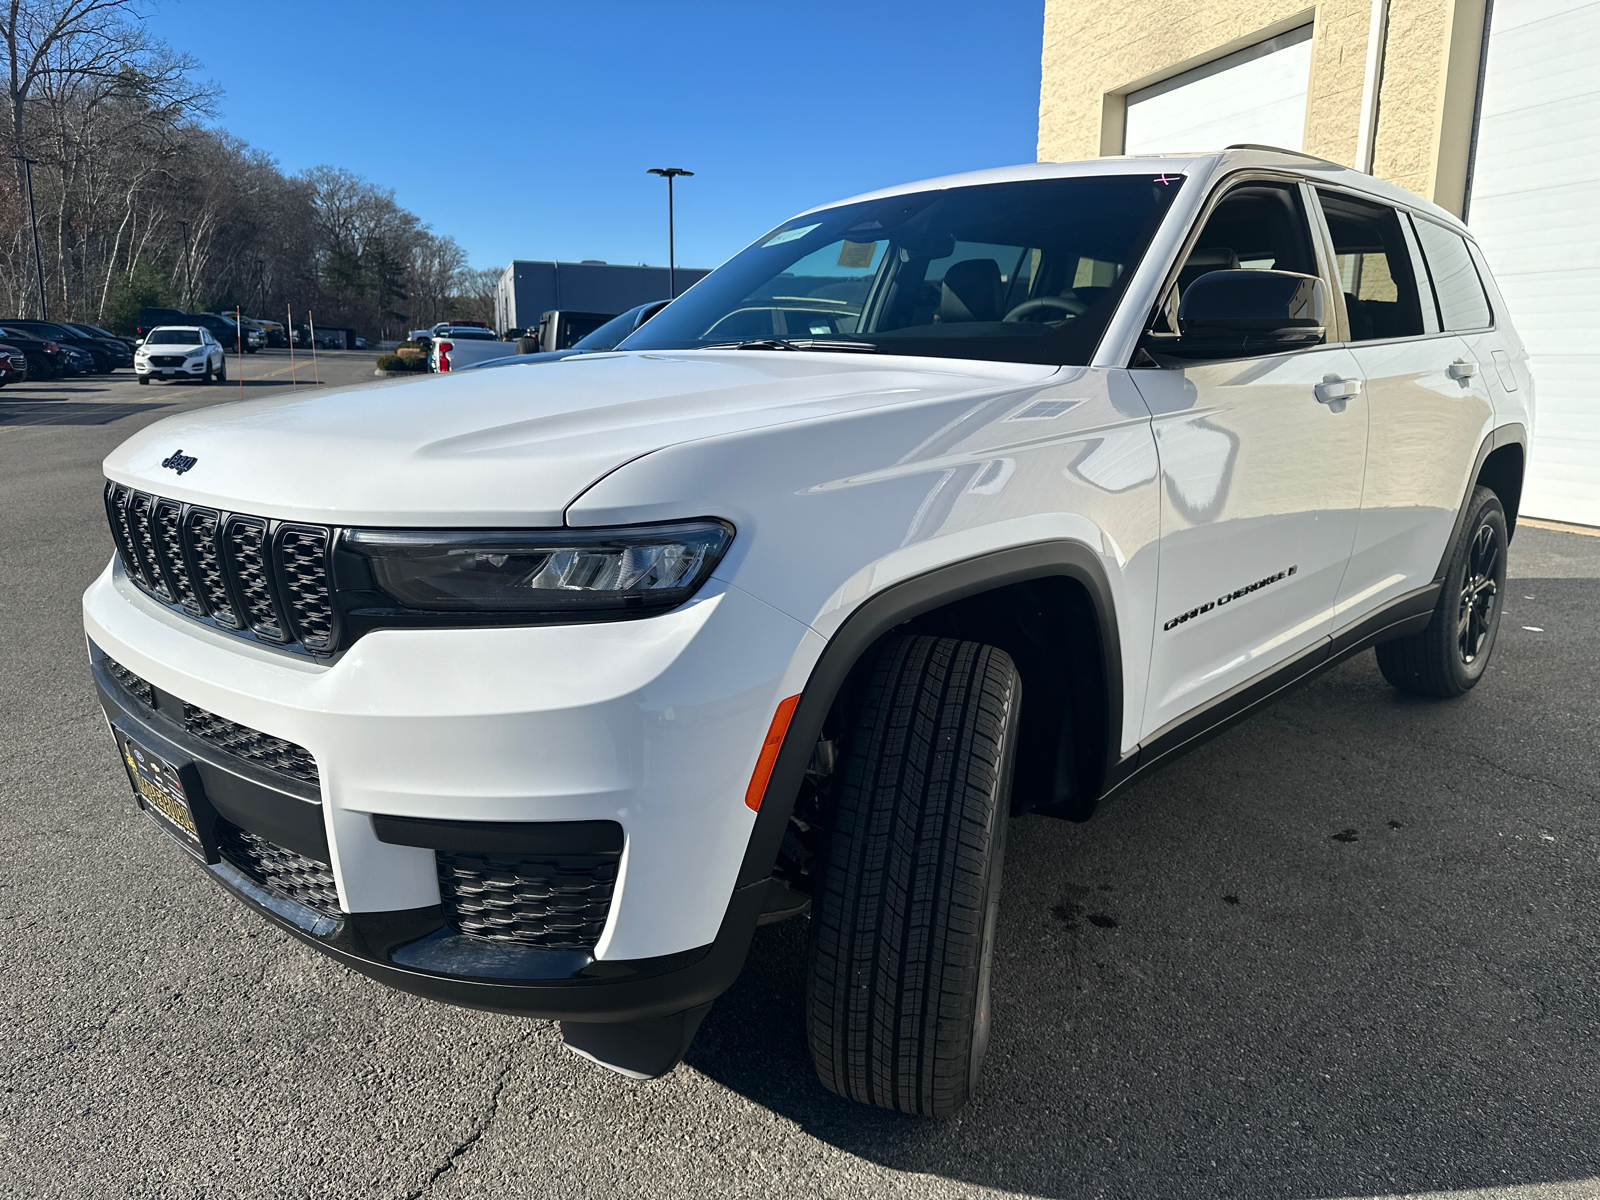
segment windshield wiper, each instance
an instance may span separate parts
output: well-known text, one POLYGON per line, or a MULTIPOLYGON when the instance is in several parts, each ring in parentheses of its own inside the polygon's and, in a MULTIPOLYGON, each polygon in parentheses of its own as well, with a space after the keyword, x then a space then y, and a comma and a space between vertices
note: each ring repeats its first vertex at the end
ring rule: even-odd
POLYGON ((812 351, 830 351, 868 353, 878 353, 878 347, 873 343, 827 339, 805 339, 793 340, 781 338, 769 338, 707 345, 699 348, 708 349, 812 351))

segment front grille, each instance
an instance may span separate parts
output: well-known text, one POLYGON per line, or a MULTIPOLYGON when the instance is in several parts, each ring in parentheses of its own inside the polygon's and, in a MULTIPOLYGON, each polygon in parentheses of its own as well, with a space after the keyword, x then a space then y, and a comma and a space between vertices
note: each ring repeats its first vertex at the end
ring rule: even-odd
POLYGON ((218 849, 221 857, 255 884, 324 915, 336 918, 342 916, 335 881, 329 864, 306 857, 229 823, 219 821, 218 849))
POLYGON ((154 707, 155 702, 153 686, 119 663, 107 657, 104 661, 106 670, 124 690, 146 706, 154 707))
POLYGON ((437 864, 442 903, 447 921, 462 933, 495 941, 555 949, 593 949, 603 932, 620 863, 620 852, 585 855, 519 856, 438 851, 437 864))
POLYGON ((184 356, 174 355, 151 355, 148 360, 151 365, 168 368, 182 366, 185 361, 184 356))
POLYGON ((223 751, 269 770, 315 785, 320 785, 319 770, 310 752, 303 747, 291 742, 225 719, 189 703, 183 703, 184 725, 187 732, 205 740, 223 751))
POLYGON ((215 627, 275 645, 322 654, 333 651, 337 638, 337 615, 331 600, 329 561, 334 532, 327 527, 280 522, 186 504, 108 482, 104 498, 118 556, 127 575, 143 591, 176 610, 215 627))

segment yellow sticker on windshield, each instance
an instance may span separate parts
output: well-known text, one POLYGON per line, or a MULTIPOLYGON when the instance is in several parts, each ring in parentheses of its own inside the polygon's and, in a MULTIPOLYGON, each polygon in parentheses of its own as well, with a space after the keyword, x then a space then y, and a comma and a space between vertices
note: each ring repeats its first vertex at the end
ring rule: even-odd
POLYGON ((876 248, 876 242, 859 243, 846 240, 841 243, 841 249, 838 260, 838 265, 843 267, 858 268, 870 267, 876 248))

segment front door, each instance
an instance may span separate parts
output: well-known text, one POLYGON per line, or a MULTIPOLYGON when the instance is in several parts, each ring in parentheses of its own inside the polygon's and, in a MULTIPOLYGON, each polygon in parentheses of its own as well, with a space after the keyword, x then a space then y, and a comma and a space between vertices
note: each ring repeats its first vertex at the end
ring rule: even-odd
MULTIPOLYGON (((1367 409, 1355 357, 1343 346, 1130 372, 1152 412, 1162 478, 1158 600, 1143 734, 1147 741, 1182 718, 1326 638, 1358 523, 1367 434, 1367 409)), ((1180 291, 1209 269, 1278 269, 1329 277, 1313 248, 1302 190, 1291 183, 1249 183, 1233 188, 1210 215, 1174 286, 1180 291)))

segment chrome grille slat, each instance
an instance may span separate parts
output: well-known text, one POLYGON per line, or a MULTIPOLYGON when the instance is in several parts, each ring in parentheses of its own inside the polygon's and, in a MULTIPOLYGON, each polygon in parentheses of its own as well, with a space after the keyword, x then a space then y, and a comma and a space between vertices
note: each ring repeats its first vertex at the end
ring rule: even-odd
POLYGON ((227 628, 237 630, 241 625, 229 593, 217 544, 220 516, 213 510, 191 508, 184 517, 184 540, 193 557, 197 573, 197 590, 202 597, 212 619, 227 628))
POLYGON ((154 534, 158 553, 176 600, 190 616, 202 616, 202 608, 196 596, 183 550, 180 531, 183 506, 174 500, 160 499, 155 504, 154 534))
POLYGON ((134 492, 127 508, 127 515, 135 550, 144 564, 149 587, 157 597, 170 603, 173 597, 161 567, 152 527, 154 523, 153 518, 154 498, 142 492, 134 492))
POLYGON ((325 526, 285 522, 187 504, 108 481, 103 495, 118 560, 128 579, 142 591, 175 610, 227 632, 320 655, 334 652, 340 634, 330 571, 336 531, 325 526))
POLYGON ((234 515, 228 518, 223 541, 228 570, 238 588, 245 615, 252 631, 258 636, 273 642, 287 641, 273 601, 269 577, 270 569, 265 557, 266 523, 260 519, 234 515))
POLYGON ((132 494, 131 490, 121 485, 113 485, 108 489, 107 504, 112 533, 124 569, 132 579, 148 590, 149 582, 144 563, 140 560, 136 550, 132 528, 128 516, 128 504, 132 494))
POLYGON ((310 649, 321 650, 331 647, 333 627, 333 611, 329 591, 326 559, 329 537, 327 529, 293 526, 280 531, 278 557, 283 573, 286 605, 298 639, 310 649))

